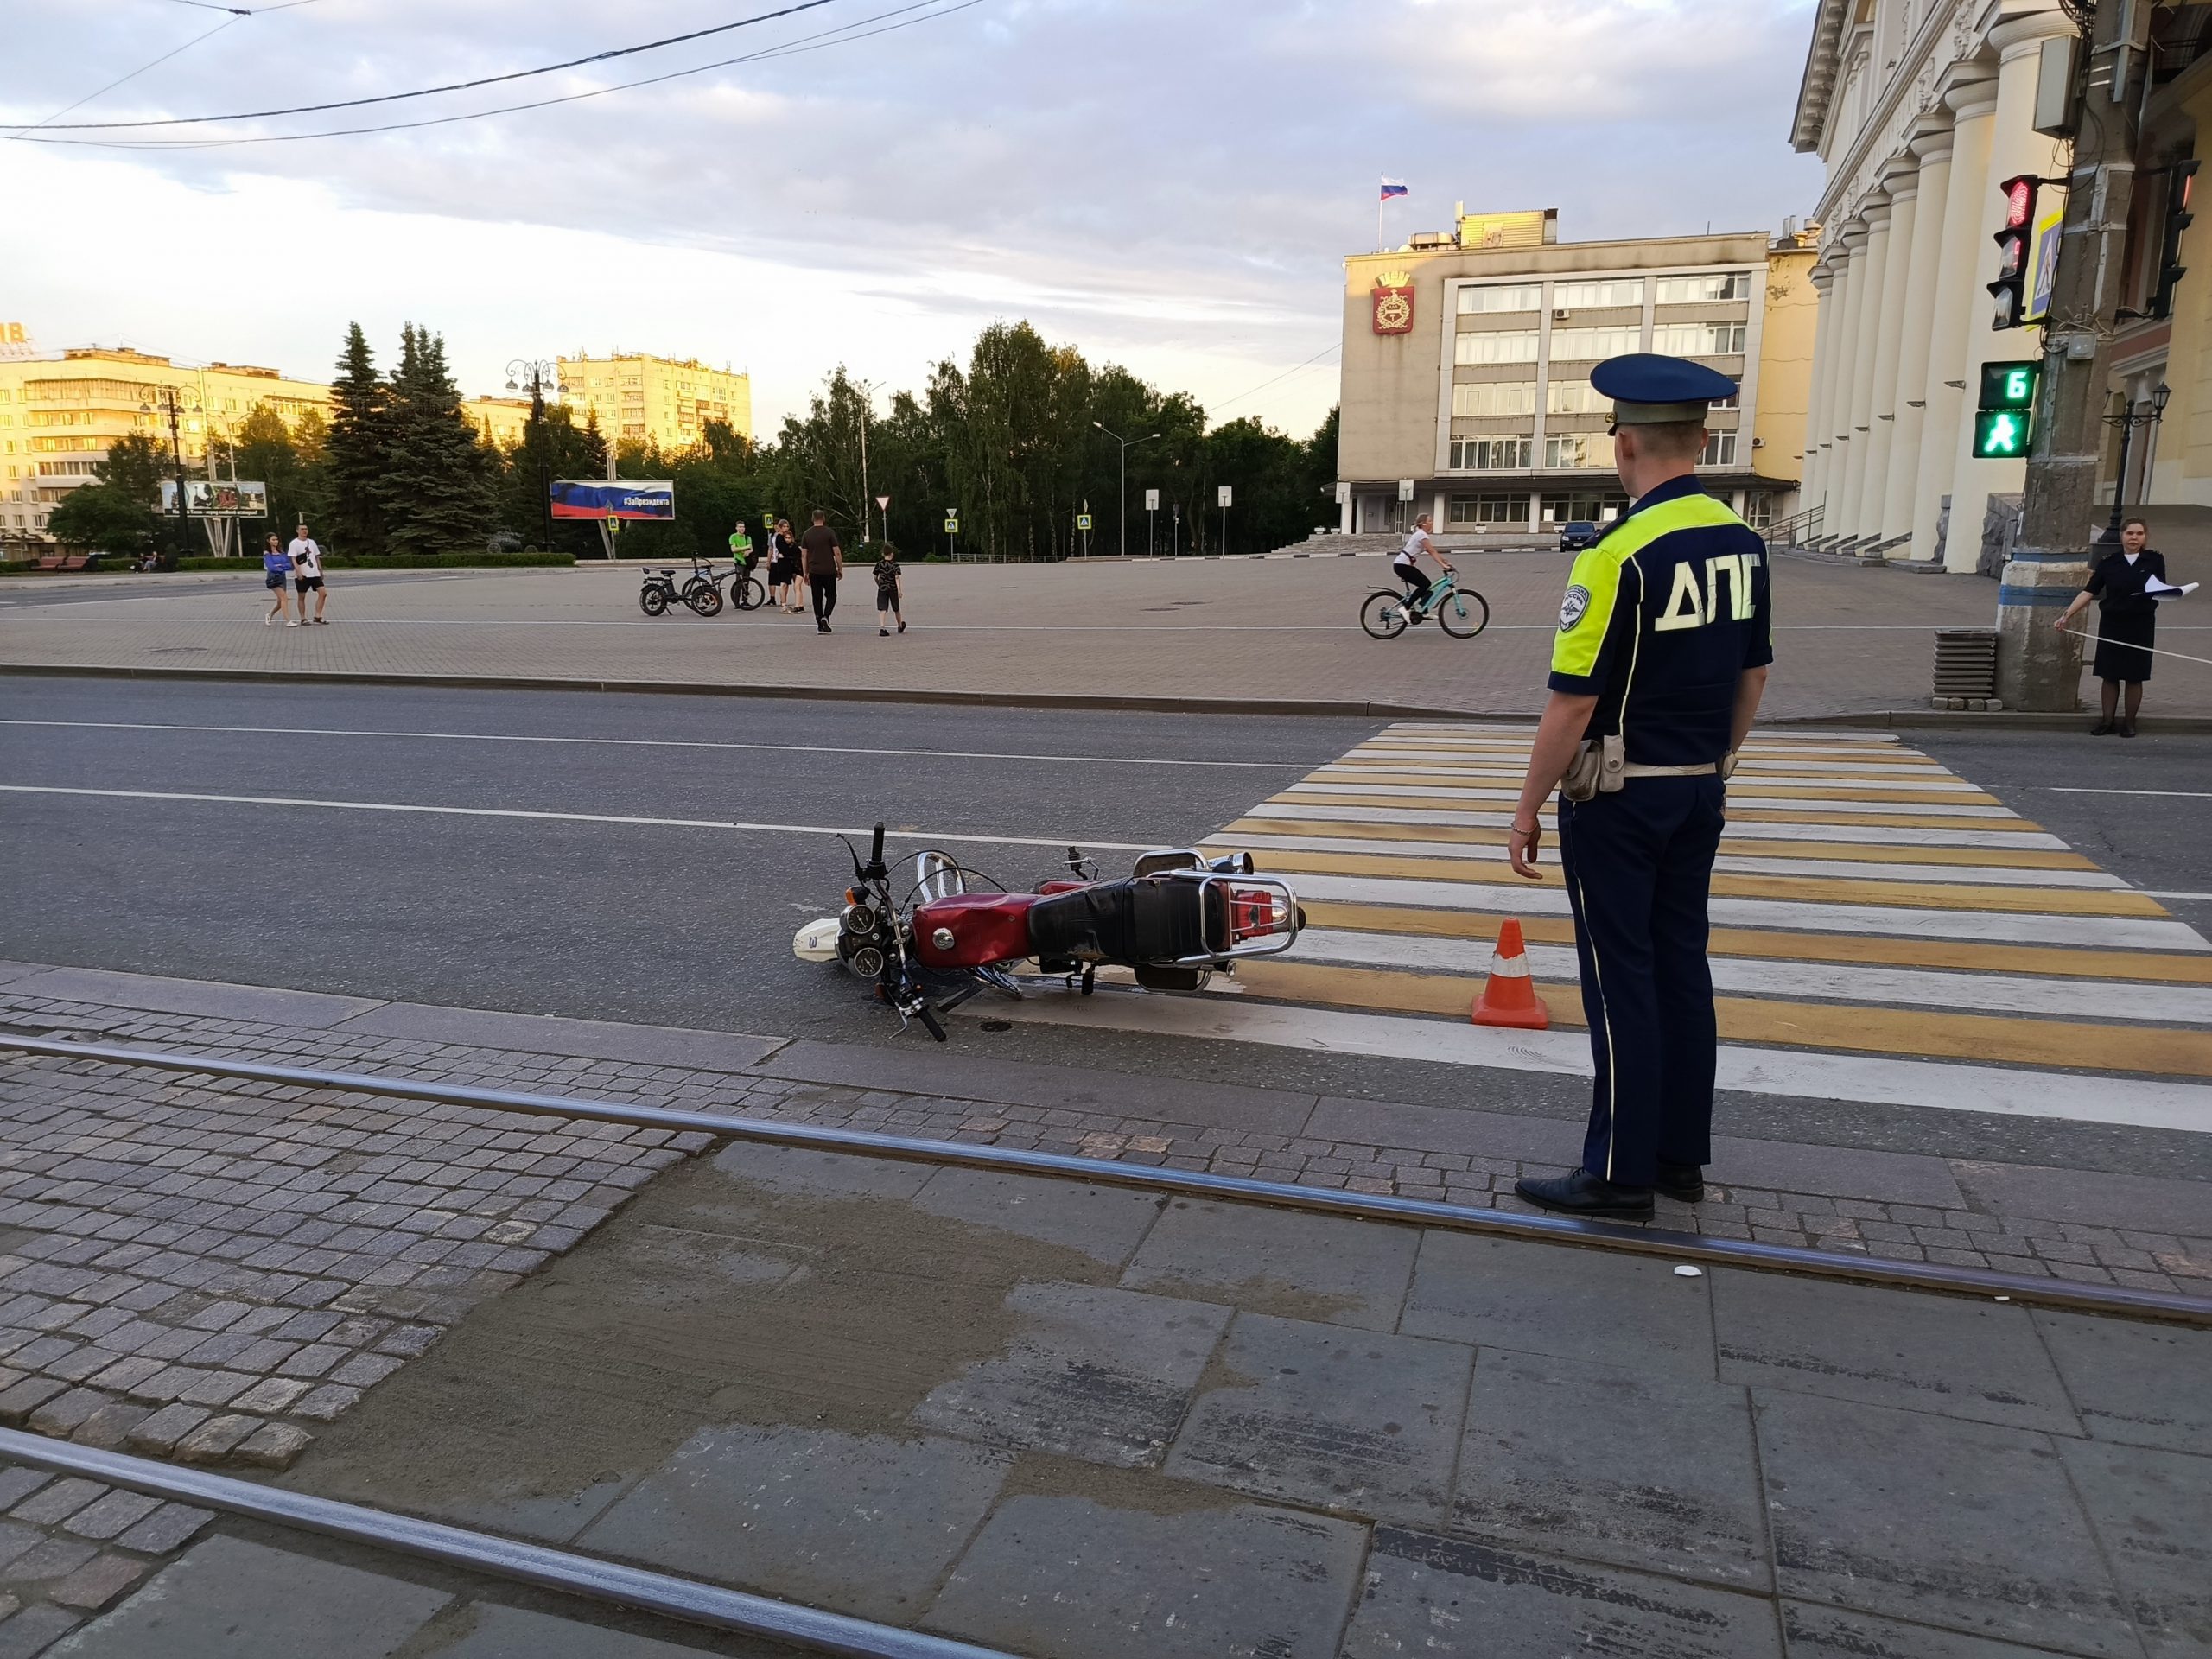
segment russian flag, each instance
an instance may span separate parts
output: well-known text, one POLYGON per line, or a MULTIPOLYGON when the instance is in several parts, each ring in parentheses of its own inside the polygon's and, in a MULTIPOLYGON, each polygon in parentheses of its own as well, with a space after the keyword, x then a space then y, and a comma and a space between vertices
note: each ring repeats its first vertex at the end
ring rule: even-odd
POLYGON ((1392 198, 1405 196, 1409 194, 1408 186, 1404 181, 1383 176, 1380 180, 1380 200, 1387 200, 1392 198))

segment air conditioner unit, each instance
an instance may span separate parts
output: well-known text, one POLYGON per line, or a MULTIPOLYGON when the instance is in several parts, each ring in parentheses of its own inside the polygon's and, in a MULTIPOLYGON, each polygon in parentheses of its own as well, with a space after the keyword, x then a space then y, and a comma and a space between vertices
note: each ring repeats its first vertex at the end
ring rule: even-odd
POLYGON ((1552 316, 1554 321, 1565 321, 1570 318, 1572 314, 1571 309, 1563 308, 1553 309, 1552 316))

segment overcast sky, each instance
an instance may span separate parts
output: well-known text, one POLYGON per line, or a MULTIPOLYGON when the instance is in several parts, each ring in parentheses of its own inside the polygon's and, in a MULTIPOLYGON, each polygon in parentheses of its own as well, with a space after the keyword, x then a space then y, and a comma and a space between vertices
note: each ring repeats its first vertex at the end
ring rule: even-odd
POLYGON ((383 353, 408 319, 442 330, 466 391, 495 391, 509 359, 624 347, 749 369, 764 432, 839 362, 887 386, 912 386, 991 320, 1027 318, 1047 335, 1195 396, 1223 419, 1253 413, 1302 435, 1333 403, 1342 256, 1373 246, 1378 173, 1406 179, 1413 194, 1389 207, 1389 239, 1447 226, 1455 200, 1482 209, 1557 206, 1565 240, 1772 226, 1812 205, 1819 171, 1786 142, 1810 20, 1810 0, 841 0, 688 44, 467 92, 210 129, 66 132, 54 124, 247 111, 385 94, 533 67, 779 9, 793 0, 298 0, 240 19, 191 0, 10 0, 0 74, 0 122, 71 139, 245 138, 442 117, 582 92, 764 50, 797 52, 549 108, 381 134, 195 148, 118 149, 8 142, 0 151, 10 213, 0 269, 0 320, 22 320, 44 346, 111 342, 327 379, 346 321, 360 320, 383 353), (62 108, 181 46, 178 54, 63 115, 62 108))

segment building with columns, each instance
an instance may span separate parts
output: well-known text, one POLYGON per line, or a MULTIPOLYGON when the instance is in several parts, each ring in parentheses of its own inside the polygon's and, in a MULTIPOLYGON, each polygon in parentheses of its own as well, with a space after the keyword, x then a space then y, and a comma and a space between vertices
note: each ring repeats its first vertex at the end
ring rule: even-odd
POLYGON ((2020 173, 2049 176, 2065 165, 2065 147, 2032 127, 2044 42, 2077 33, 2056 0, 1820 0, 1797 108, 1792 142, 1827 163, 1814 284, 1821 295, 1802 467, 1802 540, 1972 572, 1981 559, 1984 524, 2024 488, 2024 462, 1972 458, 1973 413, 1981 365, 2036 355, 2039 332, 1992 329, 1988 283, 1996 278, 2003 206, 1998 183, 2020 173))

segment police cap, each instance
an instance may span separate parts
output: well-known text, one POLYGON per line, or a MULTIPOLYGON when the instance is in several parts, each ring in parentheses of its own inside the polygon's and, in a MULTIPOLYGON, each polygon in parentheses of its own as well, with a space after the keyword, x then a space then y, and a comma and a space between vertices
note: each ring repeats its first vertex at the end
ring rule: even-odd
POLYGON ((1597 391, 1612 400, 1614 425, 1642 425, 1704 421, 1709 404, 1735 396, 1738 384, 1713 369, 1685 359, 1654 353, 1633 353, 1609 359, 1592 368, 1591 380, 1597 391))

